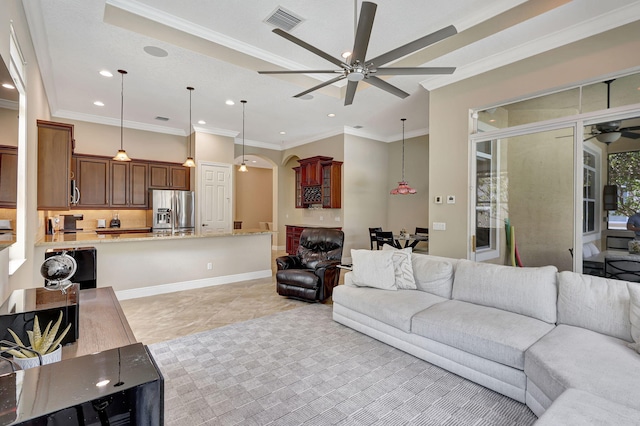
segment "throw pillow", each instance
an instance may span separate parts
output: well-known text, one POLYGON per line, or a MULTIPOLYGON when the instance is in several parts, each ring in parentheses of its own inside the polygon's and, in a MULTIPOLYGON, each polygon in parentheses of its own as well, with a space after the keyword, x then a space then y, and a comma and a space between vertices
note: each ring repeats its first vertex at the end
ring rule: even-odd
POLYGON ((434 256, 412 253, 412 265, 417 289, 423 291, 449 299, 451 299, 454 276, 454 271, 452 261, 445 260, 434 256))
POLYGON ((394 269, 395 283, 398 289, 406 289, 413 290, 417 289, 415 281, 411 259, 412 249, 409 247, 402 249, 397 249, 385 244, 382 249, 388 251, 392 251, 392 260, 394 269))
POLYGON ((381 250, 351 249, 352 267, 353 278, 352 283, 357 286, 366 287, 372 287, 387 290, 397 290, 392 257, 394 252, 381 250))
POLYGON ((640 353, 640 284, 628 282, 627 285, 629 291, 630 297, 630 313, 631 331, 632 337, 635 343, 629 344, 630 347, 640 353))

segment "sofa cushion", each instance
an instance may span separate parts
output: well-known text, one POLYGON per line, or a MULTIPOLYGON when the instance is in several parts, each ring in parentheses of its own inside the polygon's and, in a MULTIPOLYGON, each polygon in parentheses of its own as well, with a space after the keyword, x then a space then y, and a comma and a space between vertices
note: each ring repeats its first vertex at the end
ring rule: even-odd
POLYGON ((411 258, 416 286, 419 290, 427 292, 449 299, 451 298, 453 283, 454 266, 453 263, 443 258, 438 258, 433 256, 417 254, 413 253, 411 258))
POLYGON ((637 426, 640 422, 640 411, 632 408, 621 405, 613 401, 576 389, 567 389, 539 419, 534 425, 539 426, 578 425, 596 425, 637 426))
POLYGON ((416 286, 414 276, 411 259, 412 248, 408 247, 403 249, 397 249, 385 243, 381 249, 384 250, 393 251, 392 259, 394 271, 396 288, 401 289, 406 289, 415 290, 416 286))
POLYGON ((580 274, 568 271, 558 272, 558 324, 563 324, 586 328, 597 332, 602 333, 628 341, 632 341, 629 315, 630 297, 626 282, 594 276, 580 274))
POLYGON ((630 315, 631 333, 634 343, 629 346, 640 354, 640 284, 629 282, 627 284, 630 297, 630 315))
POLYGON ((435 304, 445 301, 446 299, 424 292, 416 290, 399 290, 395 292, 369 288, 360 288, 344 285, 340 285, 334 288, 332 299, 334 303, 368 316, 409 333, 411 329, 411 318, 417 313, 435 304))
POLYGON ((556 310, 557 296, 557 289, 556 278, 557 268, 553 266, 519 268, 515 267, 482 263, 465 260, 460 260, 456 269, 452 295, 455 299, 496 308, 539 319, 548 323, 555 323, 557 318, 556 310))
POLYGON ((361 250, 351 249, 352 265, 352 283, 357 286, 362 286, 371 287, 388 290, 396 290, 394 270, 392 259, 393 251, 376 250, 376 251, 360 249, 361 250))
POLYGON ((553 325, 544 322, 530 317, 484 306, 477 305, 456 300, 448 300, 416 314, 412 320, 411 332, 416 334, 496 362, 522 370, 524 369, 524 351, 552 329, 553 325))
POLYGON ((577 388, 636 409, 640 406, 640 355, 628 347, 626 341, 583 328, 560 324, 525 352, 525 374, 550 400, 556 400, 567 388, 577 388))

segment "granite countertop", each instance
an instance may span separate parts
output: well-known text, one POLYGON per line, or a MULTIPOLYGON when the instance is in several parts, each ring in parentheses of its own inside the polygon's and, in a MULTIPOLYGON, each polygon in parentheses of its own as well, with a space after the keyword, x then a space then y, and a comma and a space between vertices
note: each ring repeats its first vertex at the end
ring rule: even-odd
POLYGON ((98 234, 94 231, 83 231, 75 233, 57 233, 53 235, 46 235, 34 244, 37 246, 54 246, 63 243, 92 243, 90 244, 142 241, 153 241, 179 239, 208 238, 238 236, 254 235, 263 234, 272 234, 272 231, 256 229, 248 229, 244 230, 236 230, 226 233, 198 233, 193 231, 172 233, 166 232, 132 233, 126 233, 126 229, 120 234, 98 234))

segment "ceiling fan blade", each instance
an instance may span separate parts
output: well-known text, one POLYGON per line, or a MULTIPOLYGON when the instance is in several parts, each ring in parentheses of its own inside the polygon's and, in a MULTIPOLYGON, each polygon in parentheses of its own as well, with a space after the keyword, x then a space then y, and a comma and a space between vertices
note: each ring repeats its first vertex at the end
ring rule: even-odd
POLYGON ((349 68, 349 66, 338 59, 333 57, 325 52, 307 43, 284 31, 276 27, 272 32, 296 44, 317 55, 338 66, 342 68, 349 68))
POLYGON ((343 73, 343 70, 283 70, 281 71, 258 71, 259 74, 315 74, 317 73, 322 74, 326 74, 343 73))
POLYGON ((598 135, 593 135, 587 138, 583 139, 584 142, 585 140, 585 142, 596 137, 598 135))
POLYGON ((356 91, 358 83, 357 81, 349 81, 347 87, 345 98, 345 102, 344 104, 345 106, 350 105, 352 104, 356 91))
POLYGON ((367 2, 365 0, 362 4, 356 32, 353 50, 350 59, 350 64, 353 64, 358 61, 363 64, 364 62, 370 38, 377 6, 375 3, 367 2))
POLYGON ((377 57, 367 61, 367 64, 371 63, 375 65, 383 65, 412 53, 451 36, 457 34, 456 28, 452 25, 451 25, 428 35, 390 51, 377 57))
POLYGON ((293 96, 297 98, 305 95, 316 90, 334 83, 347 77, 345 75, 341 75, 337 77, 326 81, 309 89, 295 95, 293 96))
POLYGON ((640 133, 636 133, 624 131, 621 132, 622 137, 633 139, 640 139, 640 133))
POLYGON ((390 84, 385 81, 374 76, 369 76, 364 80, 368 83, 374 86, 404 99, 409 96, 409 94, 394 86, 390 84))
POLYGON ((370 72, 373 72, 377 75, 428 75, 451 74, 455 71, 456 67, 394 67, 386 68, 382 67, 384 68, 370 69, 370 72))
POLYGON ((631 131, 640 130, 640 126, 633 126, 631 127, 627 127, 619 129, 619 131, 623 132, 626 131, 631 131))

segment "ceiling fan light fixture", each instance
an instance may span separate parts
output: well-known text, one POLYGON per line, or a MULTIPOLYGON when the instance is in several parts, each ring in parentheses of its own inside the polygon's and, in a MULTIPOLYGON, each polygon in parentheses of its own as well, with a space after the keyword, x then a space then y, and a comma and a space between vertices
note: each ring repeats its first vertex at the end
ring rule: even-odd
POLYGON ((612 143, 618 140, 621 136, 621 132, 615 131, 617 132, 610 132, 597 134, 595 137, 598 141, 603 143, 608 144, 612 143))

